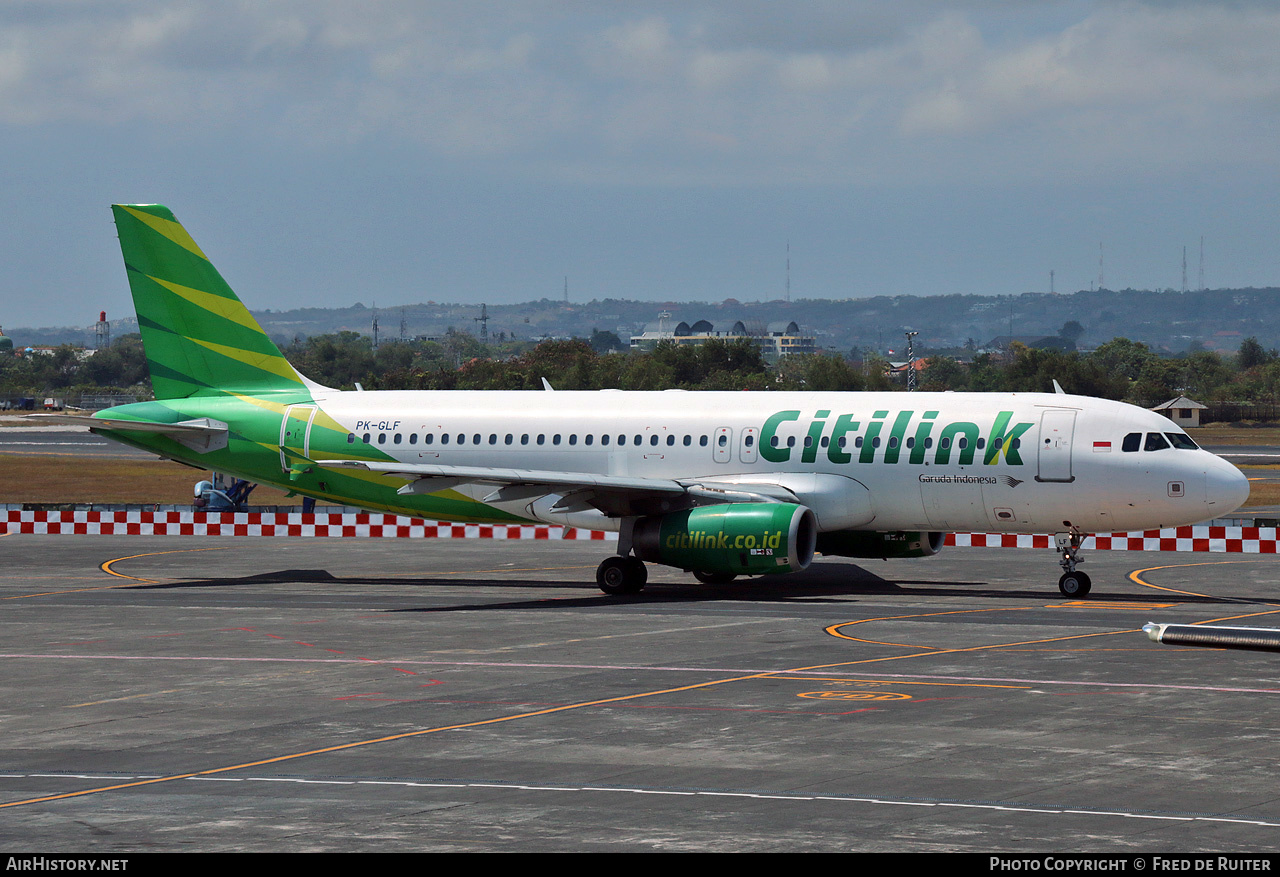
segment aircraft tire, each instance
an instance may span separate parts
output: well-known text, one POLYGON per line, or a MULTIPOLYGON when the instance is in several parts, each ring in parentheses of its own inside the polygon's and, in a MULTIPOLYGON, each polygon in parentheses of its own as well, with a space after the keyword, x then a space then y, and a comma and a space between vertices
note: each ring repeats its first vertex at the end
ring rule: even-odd
POLYGON ((703 584, 710 585, 723 585, 728 584, 736 579, 736 575, 729 573, 713 573, 694 570, 693 574, 696 580, 703 584))
POLYGON ((1087 596, 1091 589, 1091 579, 1086 573, 1078 572, 1064 573, 1059 580, 1058 586, 1062 596, 1070 598, 1082 598, 1087 596))
POLYGON ((598 586, 604 593, 615 596, 638 593, 644 586, 647 580, 647 570, 639 559, 632 557, 613 556, 605 559, 598 567, 596 577, 598 586))

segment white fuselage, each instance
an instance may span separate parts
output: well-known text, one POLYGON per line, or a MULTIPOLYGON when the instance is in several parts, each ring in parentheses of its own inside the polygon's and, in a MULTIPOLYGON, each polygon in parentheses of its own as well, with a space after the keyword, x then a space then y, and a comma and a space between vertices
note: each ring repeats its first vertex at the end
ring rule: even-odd
MULTIPOLYGON (((1191 523, 1231 513, 1248 496, 1248 483, 1235 467, 1207 451, 1183 445, 1184 432, 1160 415, 1124 403, 1064 394, 949 393, 593 392, 386 391, 317 393, 316 404, 353 434, 356 448, 364 444, 403 463, 511 468, 678 480, 735 486, 782 485, 815 511, 820 529, 1041 532, 1134 530, 1191 523)), ((618 523, 595 511, 552 512, 553 497, 493 504, 509 513, 552 522, 611 529, 618 523)), ((492 487, 460 485, 456 489, 477 499, 492 493, 492 487)))

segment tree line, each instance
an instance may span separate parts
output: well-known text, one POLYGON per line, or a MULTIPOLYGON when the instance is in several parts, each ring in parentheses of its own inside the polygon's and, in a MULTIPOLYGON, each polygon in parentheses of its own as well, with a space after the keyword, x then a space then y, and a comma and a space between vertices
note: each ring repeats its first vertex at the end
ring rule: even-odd
MULTIPOLYGON (((374 349, 368 336, 349 331, 295 339, 281 346, 286 357, 304 374, 321 384, 350 390, 358 383, 366 389, 541 389, 544 377, 555 389, 696 390, 790 390, 845 391, 905 389, 904 382, 888 377, 889 363, 875 355, 845 356, 834 353, 789 357, 771 364, 748 338, 715 339, 698 346, 662 342, 650 352, 621 352, 615 335, 596 331, 591 338, 485 345, 468 333, 451 332, 439 341, 388 341, 374 349)), ((1162 356, 1141 343, 1118 337, 1089 352, 1033 348, 1014 343, 1007 354, 978 353, 963 363, 950 355, 927 355, 918 383, 920 390, 1050 392, 1055 380, 1068 392, 1151 405, 1184 393, 1196 399, 1274 402, 1280 395, 1280 354, 1247 337, 1234 357, 1202 350, 1175 357, 1162 356)), ((32 396, 124 392, 150 397, 150 382, 140 335, 120 336, 109 348, 83 358, 71 345, 57 348, 51 355, 0 356, 0 394, 32 396)))

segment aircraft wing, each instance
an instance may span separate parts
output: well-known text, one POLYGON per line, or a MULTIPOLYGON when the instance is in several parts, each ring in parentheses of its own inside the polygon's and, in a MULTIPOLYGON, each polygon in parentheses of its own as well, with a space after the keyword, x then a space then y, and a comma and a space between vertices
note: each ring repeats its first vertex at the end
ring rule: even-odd
POLYGON ((315 464, 330 469, 359 469, 406 480, 406 485, 398 490, 400 494, 432 493, 464 484, 494 485, 495 489, 483 502, 519 501, 552 494, 562 495, 556 509, 566 511, 576 508, 595 508, 609 515, 645 514, 648 507, 665 500, 666 509, 683 504, 687 506, 712 503, 796 501, 793 493, 775 485, 736 485, 702 484, 696 479, 668 479, 545 470, 404 463, 382 463, 348 460, 320 460, 315 464))

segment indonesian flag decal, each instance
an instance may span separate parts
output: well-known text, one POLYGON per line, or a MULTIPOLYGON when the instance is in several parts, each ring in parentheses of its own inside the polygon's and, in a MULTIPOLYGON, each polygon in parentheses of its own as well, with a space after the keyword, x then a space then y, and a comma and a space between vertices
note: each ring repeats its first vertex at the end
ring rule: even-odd
POLYGON ((1094 452, 1110 452, 1112 444, 1110 441, 1093 441, 1093 448, 1094 452))

